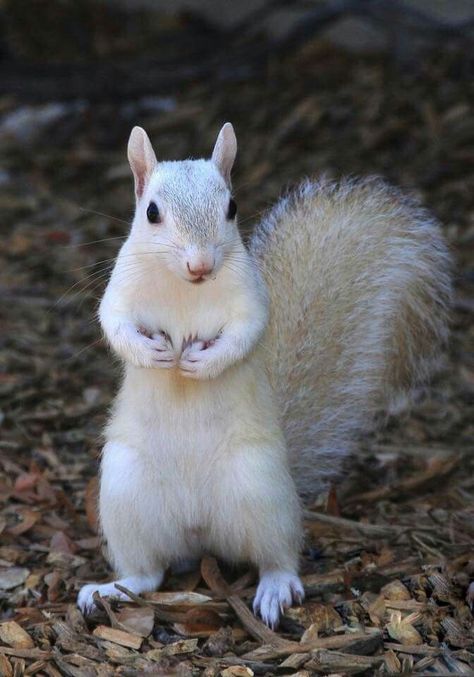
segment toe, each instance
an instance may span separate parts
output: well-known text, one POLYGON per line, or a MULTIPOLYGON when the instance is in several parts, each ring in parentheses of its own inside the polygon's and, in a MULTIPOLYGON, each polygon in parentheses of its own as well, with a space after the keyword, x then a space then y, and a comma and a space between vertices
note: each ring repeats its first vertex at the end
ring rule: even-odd
POLYGON ((81 589, 79 593, 77 601, 77 605, 81 611, 85 615, 90 615, 95 608, 95 604, 93 596, 98 587, 90 584, 88 584, 81 589))
POLYGON ((269 590, 263 597, 260 606, 260 615, 265 624, 274 629, 278 625, 280 613, 278 594, 269 590))
POLYGON ((278 624, 281 614, 294 603, 300 603, 304 597, 304 590, 300 580, 295 574, 286 572, 268 572, 262 576, 258 586, 253 606, 254 613, 259 614, 264 622, 274 629, 278 624))
MULTIPOLYGON (((294 579, 290 583, 292 598, 293 603, 301 605, 304 599, 305 595, 304 589, 302 583, 298 577, 294 577, 294 579)), ((291 607, 291 602, 290 605, 291 607)))

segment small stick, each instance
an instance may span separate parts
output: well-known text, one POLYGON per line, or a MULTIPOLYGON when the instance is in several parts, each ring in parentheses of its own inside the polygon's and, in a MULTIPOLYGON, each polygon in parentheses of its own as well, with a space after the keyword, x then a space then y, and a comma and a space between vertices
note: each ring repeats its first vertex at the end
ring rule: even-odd
POLYGON ((241 598, 230 588, 220 572, 217 562, 214 558, 203 558, 201 565, 201 572, 203 578, 211 590, 225 597, 227 601, 239 618, 245 629, 256 639, 267 644, 274 646, 285 646, 288 644, 295 644, 281 638, 253 615, 241 598))
POLYGON ((306 520, 322 522, 339 528, 362 532, 375 538, 376 537, 384 538, 392 536, 398 536, 408 530, 408 527, 404 527, 389 525, 377 525, 360 522, 344 518, 306 510, 303 513, 306 520))

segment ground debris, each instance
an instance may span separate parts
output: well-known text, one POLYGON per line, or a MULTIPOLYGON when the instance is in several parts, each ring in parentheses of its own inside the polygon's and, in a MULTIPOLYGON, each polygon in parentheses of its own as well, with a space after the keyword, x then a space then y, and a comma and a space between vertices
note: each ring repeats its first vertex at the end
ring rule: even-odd
MULTIPOLYGON (((55 144, 40 123, 28 138, 28 152, 13 136, 2 154, 0 190, 3 236, 0 242, 1 287, 0 463, 0 676, 22 675, 100 677, 155 674, 239 677, 248 675, 379 674, 474 674, 474 628, 471 607, 474 599, 473 506, 474 363, 472 357, 474 305, 471 290, 474 236, 474 174, 472 76, 465 54, 450 48, 422 57, 409 69, 398 69, 375 55, 356 58, 316 41, 301 52, 280 56, 262 79, 250 77, 236 94, 235 83, 196 82, 177 94, 168 108, 128 102, 73 108, 53 121, 55 144), (305 512, 306 545, 301 568, 307 598, 301 606, 286 611, 276 632, 269 629, 250 611, 257 573, 246 568, 230 569, 208 557, 190 574, 167 574, 162 590, 120 602, 103 600, 97 615, 85 620, 75 605, 76 593, 84 582, 109 580, 110 571, 103 557, 97 523, 97 479, 100 435, 119 376, 95 321, 96 307, 113 260, 127 232, 134 193, 123 148, 132 124, 143 124, 156 141, 163 159, 207 154, 223 120, 233 120, 239 136, 239 158, 234 180, 244 234, 284 187, 321 170, 331 174, 380 174, 421 194, 439 218, 458 262, 451 339, 446 368, 424 396, 416 397, 412 411, 389 420, 387 430, 366 440, 350 463, 344 480, 305 512)), ((9 125, 26 114, 14 99, 1 99, 0 111, 9 125)), ((42 112, 28 108, 28 121, 42 112)))

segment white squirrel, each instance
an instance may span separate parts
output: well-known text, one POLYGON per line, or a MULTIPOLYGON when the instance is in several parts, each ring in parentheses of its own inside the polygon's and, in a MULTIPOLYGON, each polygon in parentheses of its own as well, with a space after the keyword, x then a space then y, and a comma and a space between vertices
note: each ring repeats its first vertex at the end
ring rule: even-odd
POLYGON ((418 204, 378 179, 308 182, 277 204, 256 228, 247 251, 239 234, 230 178, 238 144, 231 123, 221 129, 210 160, 158 162, 145 130, 135 126, 129 139, 128 156, 135 181, 136 211, 130 233, 120 252, 100 306, 100 323, 111 346, 124 362, 124 377, 106 431, 101 470, 99 509, 101 526, 119 581, 83 586, 77 603, 86 614, 92 610, 94 593, 126 599, 114 582, 138 594, 158 588, 168 567, 210 553, 231 562, 250 561, 260 570, 254 609, 269 626, 276 627, 282 610, 303 598, 304 590, 298 575, 298 558, 302 542, 301 499, 316 494, 376 418, 431 375, 445 337, 450 294, 449 255, 437 224, 418 204))

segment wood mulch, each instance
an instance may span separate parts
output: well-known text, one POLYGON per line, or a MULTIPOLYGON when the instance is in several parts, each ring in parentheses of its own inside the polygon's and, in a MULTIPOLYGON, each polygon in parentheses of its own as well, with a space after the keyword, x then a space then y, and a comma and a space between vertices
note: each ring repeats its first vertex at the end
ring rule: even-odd
POLYGON ((346 55, 315 40, 297 54, 269 62, 266 73, 237 83, 196 82, 174 96, 110 104, 59 106, 56 122, 45 122, 44 106, 25 108, 9 96, 0 99, 2 160, 0 174, 1 363, 0 380, 0 675, 96 676, 157 674, 214 676, 346 674, 474 674, 474 635, 468 588, 474 577, 474 485, 472 443, 474 428, 473 296, 474 190, 474 122, 472 73, 465 54, 447 48, 400 67, 381 57, 346 55), (277 632, 271 631, 249 612, 257 578, 248 568, 231 569, 207 557, 198 571, 167 578, 161 591, 118 604, 103 599, 97 616, 85 620, 73 603, 81 583, 110 576, 97 536, 94 496, 102 426, 118 380, 118 369, 102 342, 94 315, 97 302, 132 213, 132 186, 125 158, 126 139, 133 123, 146 126, 161 158, 177 158, 208 153, 222 121, 234 121, 241 146, 234 186, 244 228, 248 228, 284 187, 320 170, 333 175, 378 173, 419 192, 441 220, 457 261, 452 338, 444 370, 410 412, 390 420, 385 431, 364 442, 339 485, 306 511, 307 543, 301 565, 306 603, 287 611, 277 632))

